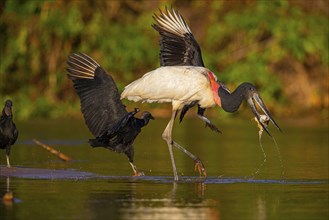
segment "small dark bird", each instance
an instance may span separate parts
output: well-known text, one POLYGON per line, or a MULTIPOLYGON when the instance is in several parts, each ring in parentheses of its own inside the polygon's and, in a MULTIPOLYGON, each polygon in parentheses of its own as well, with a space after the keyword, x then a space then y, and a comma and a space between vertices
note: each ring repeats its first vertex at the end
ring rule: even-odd
POLYGON ((18 131, 13 121, 12 106, 12 101, 10 100, 6 100, 5 105, 2 111, 0 122, 0 148, 6 150, 6 155, 7 165, 8 169, 10 166, 11 168, 9 158, 11 147, 16 141, 18 137, 18 131))
MULTIPOLYGON (((143 75, 142 77, 127 85, 121 95, 121 99, 126 98, 133 101, 152 102, 156 102, 160 103, 167 102, 172 103, 172 116, 163 133, 162 137, 167 143, 172 164, 174 176, 174 180, 178 181, 178 176, 172 148, 174 146, 179 148, 184 152, 185 149, 178 145, 172 138, 172 131, 176 115, 181 111, 180 120, 182 120, 186 112, 191 108, 196 105, 198 106, 198 115, 213 131, 220 132, 218 128, 214 125, 203 115, 206 109, 217 105, 227 112, 234 112, 238 110, 243 100, 246 100, 259 123, 261 114, 258 112, 256 103, 261 110, 278 129, 281 130, 270 114, 257 91, 255 86, 247 82, 241 84, 231 93, 223 83, 219 81, 214 73, 205 67, 202 59, 201 50, 190 29, 181 14, 174 10, 167 10, 153 17, 157 23, 152 26, 160 35, 160 67, 143 75)), ((205 173, 202 163, 197 161, 196 165, 201 172, 205 173)), ((260 123, 264 130, 270 135, 267 127, 260 123)))
POLYGON ((141 131, 141 128, 147 125, 150 119, 154 119, 152 115, 148 111, 143 112, 141 118, 134 117, 139 110, 136 107, 134 111, 128 112, 120 99, 120 96, 116 85, 112 77, 95 61, 90 57, 81 53, 75 53, 70 55, 67 62, 69 66, 66 70, 69 72, 68 77, 72 80, 75 89, 80 99, 81 109, 86 124, 91 132, 96 138, 94 139, 90 139, 89 142, 92 147, 104 147, 118 153, 125 153, 136 177, 144 174, 139 172, 133 162, 134 152, 133 142, 137 136, 141 131))

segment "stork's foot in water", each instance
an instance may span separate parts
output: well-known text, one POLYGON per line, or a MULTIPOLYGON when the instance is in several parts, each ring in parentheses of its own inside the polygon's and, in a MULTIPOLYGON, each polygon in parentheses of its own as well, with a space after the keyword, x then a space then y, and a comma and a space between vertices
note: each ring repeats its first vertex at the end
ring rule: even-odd
POLYGON ((195 164, 195 171, 196 171, 198 170, 200 177, 207 177, 206 171, 204 166, 202 162, 198 157, 194 162, 195 164))
POLYGON ((172 140, 172 145, 179 149, 180 150, 192 159, 194 160, 195 166, 195 171, 198 170, 200 175, 201 176, 202 176, 206 177, 207 175, 206 176, 206 171, 204 166, 201 160, 190 152, 188 151, 177 143, 173 141, 172 140))

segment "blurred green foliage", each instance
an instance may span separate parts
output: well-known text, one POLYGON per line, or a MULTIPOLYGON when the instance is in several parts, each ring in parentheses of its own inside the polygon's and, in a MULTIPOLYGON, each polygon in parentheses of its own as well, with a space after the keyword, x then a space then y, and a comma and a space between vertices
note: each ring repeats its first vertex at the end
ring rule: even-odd
MULTIPOLYGON (((210 62, 209 66, 216 68, 220 62, 224 62, 224 65, 229 67, 222 70, 222 81, 232 82, 236 85, 244 81, 250 81, 261 87, 261 94, 273 105, 283 105, 285 99, 293 99, 296 97, 287 97, 284 90, 286 81, 284 77, 279 77, 276 71, 282 71, 272 67, 284 60, 295 60, 305 66, 311 56, 315 56, 318 62, 322 64, 324 68, 319 78, 325 79, 328 75, 327 67, 328 61, 328 18, 320 14, 309 14, 298 7, 292 7, 288 1, 276 1, 255 1, 252 7, 247 7, 243 9, 232 10, 223 16, 216 16, 217 14, 213 12, 213 21, 207 33, 207 45, 209 49, 209 58, 210 62)), ((320 86, 313 86, 322 93, 323 98, 327 95, 320 86)), ((216 2, 217 6, 215 10, 225 6, 220 2, 216 2)), ((290 74, 294 74, 294 65, 292 61, 290 67, 292 69, 290 74)), ((305 73, 310 75, 313 73, 305 71, 305 73)), ((295 79, 294 83, 302 83, 295 79)), ((308 87, 307 83, 301 87, 308 87)), ((303 92, 299 94, 304 97, 303 92)))
POLYGON ((157 13, 158 9, 171 5, 182 13, 195 35, 202 49, 205 65, 233 90, 239 84, 246 81, 256 84, 270 110, 283 114, 297 114, 301 112, 314 110, 327 113, 328 107, 328 11, 323 10, 323 5, 328 6, 325 0, 317 0, 310 4, 300 1, 275 0, 271 1, 178 1, 63 1, 32 1, 7 0, 0 3, 0 50, 0 101, 2 102, 7 98, 13 98, 16 116, 20 119, 27 119, 33 117, 60 117, 79 114, 79 101, 70 82, 66 77, 66 59, 71 52, 84 52, 98 61, 114 78, 120 90, 127 84, 147 72, 159 66, 158 56, 159 50, 158 42, 159 36, 151 27, 153 13, 157 13))

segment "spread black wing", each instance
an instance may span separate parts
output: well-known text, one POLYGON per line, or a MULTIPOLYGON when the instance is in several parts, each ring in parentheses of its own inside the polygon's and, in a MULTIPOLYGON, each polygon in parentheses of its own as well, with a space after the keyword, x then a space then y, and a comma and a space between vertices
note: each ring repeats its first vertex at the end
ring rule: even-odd
MULTIPOLYGON (((133 143, 137 135, 141 132, 141 127, 143 126, 138 123, 139 120, 144 121, 133 116, 140 110, 138 109, 133 110, 135 111, 130 112, 124 116, 115 123, 110 126, 101 136, 96 139, 97 143, 100 143, 104 146, 109 147, 116 151, 118 151, 117 146, 121 144, 125 146, 127 146, 133 143)), ((91 143, 96 143, 94 140, 91 140, 91 143)), ((96 146, 98 144, 92 144, 96 146)), ((123 151, 125 150, 123 149, 119 149, 123 151)))
MULTIPOLYGON (((204 67, 200 46, 195 39, 189 27, 180 13, 173 9, 168 11, 167 7, 165 13, 160 10, 160 15, 154 15, 153 17, 157 23, 152 25, 153 28, 159 32, 160 36, 160 66, 200 66, 204 67)), ((197 104, 197 101, 189 105, 185 105, 183 109, 180 114, 180 121, 182 121, 184 117, 188 110, 197 104)), ((199 110, 201 108, 198 106, 199 110)))
POLYGON ((166 7, 166 11, 164 14, 160 9, 160 15, 154 15, 153 17, 157 23, 152 25, 155 30, 159 32, 160 36, 160 66, 204 66, 201 53, 200 47, 194 37, 189 27, 183 18, 178 12, 173 9, 169 11, 166 7))
MULTIPOLYGON (((180 13, 174 9, 170 10, 166 9, 165 13, 160 10, 160 15, 154 15, 153 17, 157 23, 151 26, 160 34, 160 66, 199 66, 204 67, 200 46, 195 39, 189 27, 180 13)), ((198 116, 206 122, 206 126, 208 126, 213 130, 220 132, 218 128, 212 124, 204 115, 205 109, 198 106, 198 116)), ((198 104, 197 102, 193 102, 188 105, 184 105, 184 106, 180 114, 180 121, 182 121, 184 117, 188 110, 198 104)))
POLYGON ((89 129, 95 137, 102 135, 109 125, 111 125, 123 117, 128 113, 121 101, 119 93, 115 83, 110 75, 106 73, 104 69, 95 61, 87 55, 80 53, 70 55, 67 62, 69 66, 67 69, 69 73, 68 76, 72 80, 75 89, 80 98, 81 106, 81 110, 84 116, 85 122, 89 129))

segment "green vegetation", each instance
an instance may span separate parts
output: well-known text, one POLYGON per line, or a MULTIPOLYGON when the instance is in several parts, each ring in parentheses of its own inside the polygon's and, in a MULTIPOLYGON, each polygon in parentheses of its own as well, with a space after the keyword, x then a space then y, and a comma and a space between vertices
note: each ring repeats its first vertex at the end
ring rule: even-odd
POLYGON ((242 82, 247 81, 256 84, 270 110, 281 115, 293 115, 304 113, 321 112, 323 117, 328 117, 329 96, 328 91, 328 10, 328 4, 325 0, 307 1, 288 1, 284 0, 262 1, 216 1, 206 4, 202 1, 173 1, 165 3, 160 1, 30 1, 8 0, 0 3, 0 50, 0 101, 4 102, 7 97, 13 99, 17 118, 26 119, 33 117, 60 117, 80 114, 78 100, 69 81, 66 77, 66 59, 71 52, 84 52, 99 62, 115 79, 120 90, 128 83, 159 65, 158 56, 159 50, 158 41, 159 37, 151 26, 153 22, 152 15, 166 5, 175 7, 183 14, 201 46, 206 66, 213 71, 232 89, 242 82))

